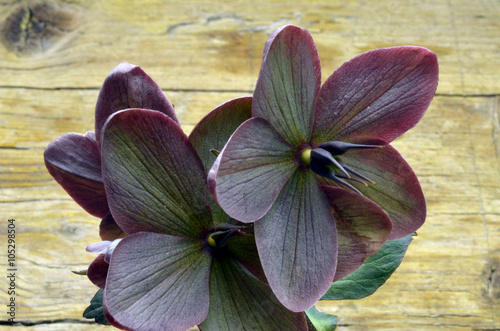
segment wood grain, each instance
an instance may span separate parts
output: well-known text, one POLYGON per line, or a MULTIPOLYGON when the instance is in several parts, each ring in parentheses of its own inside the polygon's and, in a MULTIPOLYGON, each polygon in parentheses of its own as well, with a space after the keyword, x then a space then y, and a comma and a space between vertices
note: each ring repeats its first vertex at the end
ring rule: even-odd
MULTIPOLYGON (((6 1, 0 4, 0 245, 6 247, 7 219, 16 218, 18 275, 16 289, 19 305, 16 320, 22 324, 16 330, 104 330, 82 318, 81 314, 96 290, 85 277, 74 275, 71 270, 84 270, 93 257, 83 249, 97 238, 97 219, 86 214, 50 177, 43 164, 43 151, 49 142, 64 133, 93 131, 93 112, 99 88, 108 72, 122 60, 141 65, 163 88, 173 103, 186 133, 211 109, 228 99, 251 94, 258 74, 264 44, 270 33, 282 24, 293 23, 308 29, 316 42, 321 59, 324 79, 341 63, 362 52, 375 48, 408 44, 425 46, 437 53, 440 65, 438 94, 421 123, 394 143, 413 167, 421 181, 428 203, 428 217, 398 271, 376 294, 363 300, 321 302, 317 307, 340 316, 339 330, 463 330, 500 329, 500 79, 500 2, 491 0, 472 2, 461 0, 437 1, 312 1, 308 2, 290 1, 143 1, 6 1)), ((7 280, 0 277, 0 304, 8 303, 7 280)), ((5 248, 0 250, 0 264, 5 271, 7 258, 5 248)), ((0 321, 7 321, 3 311, 0 321)))

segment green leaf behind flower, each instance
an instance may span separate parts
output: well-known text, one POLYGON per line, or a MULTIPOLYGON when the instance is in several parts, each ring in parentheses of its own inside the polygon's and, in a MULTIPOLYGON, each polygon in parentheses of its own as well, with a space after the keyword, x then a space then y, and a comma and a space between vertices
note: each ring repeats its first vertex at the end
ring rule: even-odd
POLYGON ((368 296, 374 293, 380 286, 384 284, 401 263, 414 234, 413 234, 400 239, 389 241, 374 255, 367 260, 358 270, 338 281, 334 282, 330 288, 320 300, 337 300, 360 299, 368 296))
POLYGON ((314 329, 310 327, 310 330, 323 331, 331 331, 335 330, 338 322, 338 316, 328 314, 320 311, 314 306, 309 309, 305 311, 306 314, 314 329))
POLYGON ((87 318, 88 319, 95 319, 95 323, 106 325, 110 325, 110 324, 106 319, 104 315, 103 308, 103 293, 104 293, 103 289, 99 289, 98 291, 92 299, 91 302, 90 306, 87 307, 83 313, 83 317, 87 318))

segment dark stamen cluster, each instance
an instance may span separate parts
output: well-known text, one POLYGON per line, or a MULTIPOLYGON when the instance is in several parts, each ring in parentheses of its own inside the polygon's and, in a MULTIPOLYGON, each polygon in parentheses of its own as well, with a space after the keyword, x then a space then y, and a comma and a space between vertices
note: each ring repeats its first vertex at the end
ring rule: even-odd
POLYGON ((224 223, 222 223, 217 225, 211 233, 207 236, 206 241, 209 246, 213 248, 222 248, 226 244, 228 240, 234 236, 247 236, 249 235, 241 230, 250 228, 252 226, 240 226, 224 223))
POLYGON ((346 165, 338 156, 343 154, 352 149, 366 149, 382 147, 384 146, 372 145, 355 144, 338 141, 332 141, 320 144, 317 148, 311 150, 310 155, 310 160, 309 164, 312 171, 313 171, 318 175, 334 181, 360 194, 360 191, 347 181, 345 180, 350 180, 361 183, 367 186, 369 183, 374 184, 374 182, 368 178, 362 175, 346 165))

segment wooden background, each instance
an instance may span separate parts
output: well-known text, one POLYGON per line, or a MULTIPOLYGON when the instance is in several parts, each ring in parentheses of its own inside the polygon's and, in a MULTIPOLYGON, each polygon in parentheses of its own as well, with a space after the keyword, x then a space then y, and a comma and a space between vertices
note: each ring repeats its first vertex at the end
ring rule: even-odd
MULTIPOLYGON (((41 154, 49 142, 64 133, 93 131, 94 106, 100 86, 109 71, 122 61, 139 65, 157 81, 174 104, 186 133, 206 113, 220 103, 234 97, 251 94, 257 78, 264 44, 271 32, 282 24, 293 23, 308 29, 316 42, 322 63, 323 79, 329 76, 339 64, 362 52, 376 48, 407 44, 424 46, 437 53, 440 64, 440 80, 438 93, 421 123, 394 143, 410 163, 420 178, 428 203, 428 217, 398 271, 376 294, 364 300, 320 303, 317 307, 340 317, 339 330, 500 330, 500 140, 500 4, 499 0, 373 1, 285 1, 269 0, 245 1, 73 0, 55 2, 2 0, 0 6, 0 199, 0 321, 6 321, 7 281, 5 274, 7 258, 7 220, 14 217, 17 231, 17 272, 16 287, 18 308, 14 330, 98 330, 105 329, 82 318, 82 313, 96 289, 86 278, 72 274, 71 270, 84 270, 94 256, 84 252, 86 245, 97 240, 98 220, 88 215, 66 195, 46 171, 41 154)), ((11 327, 0 324, 0 329, 11 327)))

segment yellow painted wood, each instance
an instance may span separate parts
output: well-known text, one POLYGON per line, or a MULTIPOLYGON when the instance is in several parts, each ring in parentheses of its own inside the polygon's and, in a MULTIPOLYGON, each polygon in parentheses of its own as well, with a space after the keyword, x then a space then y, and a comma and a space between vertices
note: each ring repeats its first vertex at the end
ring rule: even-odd
MULTIPOLYGON (((376 294, 363 300, 319 303, 318 308, 340 316, 340 330, 447 330, 500 329, 500 143, 498 135, 500 123, 500 4, 493 0, 475 2, 462 0, 440 1, 215 1, 82 1, 52 2, 11 0, 0 3, 0 119, 0 246, 0 306, 8 302, 8 282, 5 276, 7 219, 15 218, 18 242, 16 292, 19 305, 16 320, 33 326, 18 326, 17 330, 102 330, 80 317, 96 289, 85 277, 72 274, 71 270, 84 270, 93 257, 83 249, 97 238, 98 219, 88 215, 68 197, 47 172, 43 163, 43 150, 49 142, 64 133, 93 131, 93 112, 99 88, 108 72, 122 60, 140 65, 162 86, 175 107, 186 133, 208 111, 228 99, 250 94, 257 78, 264 44, 270 33, 281 24, 293 23, 309 29, 317 44, 322 63, 324 79, 342 62, 368 49, 408 44, 425 46, 436 52, 440 63, 439 93, 421 123, 394 143, 411 164, 421 181, 428 203, 428 217, 398 271, 376 294), (35 33, 42 22, 45 27, 42 33, 35 33)), ((2 310, 0 321, 8 319, 2 310)))

